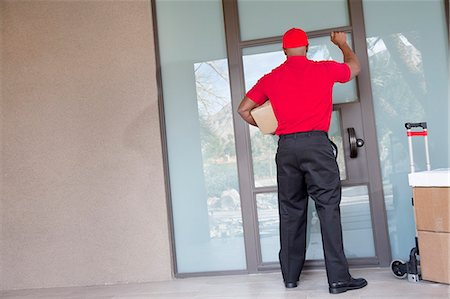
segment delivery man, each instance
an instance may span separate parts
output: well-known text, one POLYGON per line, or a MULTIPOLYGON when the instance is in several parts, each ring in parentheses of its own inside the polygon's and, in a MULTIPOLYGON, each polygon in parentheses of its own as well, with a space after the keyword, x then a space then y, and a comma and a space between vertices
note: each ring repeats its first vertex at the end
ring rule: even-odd
POLYGON ((296 288, 305 261, 306 251, 306 233, 308 196, 314 200, 320 223, 325 261, 330 293, 335 294, 361 288, 367 285, 367 281, 362 278, 356 279, 351 277, 343 246, 340 210, 341 192, 341 185, 338 166, 336 160, 336 147, 328 137, 332 108, 332 89, 335 82, 346 83, 359 74, 360 70, 359 60, 347 43, 345 32, 331 32, 331 41, 343 52, 344 64, 333 61, 311 61, 306 56, 308 49, 308 39, 306 33, 298 28, 292 28, 283 35, 282 42, 284 52, 287 57, 286 61, 261 78, 248 92, 240 104, 238 112, 247 123, 257 126, 250 111, 270 99, 278 124, 275 134, 279 135, 278 147, 276 155, 281 247, 279 254, 282 274, 286 288, 296 288))

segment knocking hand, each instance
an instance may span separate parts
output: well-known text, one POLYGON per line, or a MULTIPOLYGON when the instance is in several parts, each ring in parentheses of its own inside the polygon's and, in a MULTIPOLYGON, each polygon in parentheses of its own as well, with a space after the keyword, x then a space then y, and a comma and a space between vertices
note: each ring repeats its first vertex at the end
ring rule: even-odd
POLYGON ((340 46, 346 43, 346 33, 344 32, 331 32, 331 40, 335 45, 340 46))

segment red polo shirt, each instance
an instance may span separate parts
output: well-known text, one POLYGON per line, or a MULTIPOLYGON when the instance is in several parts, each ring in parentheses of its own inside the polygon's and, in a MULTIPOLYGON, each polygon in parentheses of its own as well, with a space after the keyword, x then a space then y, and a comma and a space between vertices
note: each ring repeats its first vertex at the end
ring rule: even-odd
POLYGON ((278 135, 315 130, 320 130, 328 132, 330 124, 332 109, 332 88, 335 82, 339 82, 343 83, 349 81, 351 73, 347 64, 333 61, 315 61, 309 60, 304 56, 288 56, 285 62, 261 78, 248 92, 246 96, 259 105, 263 104, 266 100, 270 99, 275 115, 278 121, 278 127, 275 133, 278 135))

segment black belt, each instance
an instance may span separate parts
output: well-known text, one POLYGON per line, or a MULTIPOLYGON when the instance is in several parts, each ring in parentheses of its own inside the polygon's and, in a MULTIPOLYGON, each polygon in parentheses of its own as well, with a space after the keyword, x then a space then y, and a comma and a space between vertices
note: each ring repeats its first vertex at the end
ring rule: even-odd
POLYGON ((298 132, 292 133, 279 135, 280 139, 293 138, 301 137, 314 136, 320 136, 320 135, 328 137, 328 133, 324 131, 316 130, 312 130, 314 131, 298 132))

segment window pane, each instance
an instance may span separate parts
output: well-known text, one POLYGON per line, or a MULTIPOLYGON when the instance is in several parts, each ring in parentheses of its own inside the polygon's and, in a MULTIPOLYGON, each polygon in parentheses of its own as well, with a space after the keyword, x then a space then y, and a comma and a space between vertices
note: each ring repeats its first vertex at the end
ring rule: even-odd
POLYGON ((280 36, 288 29, 294 27, 299 27, 306 31, 310 31, 350 25, 349 18, 347 0, 319 0, 314 1, 310 0, 300 0, 295 1, 289 0, 265 1, 255 0, 238 0, 239 19, 241 31, 241 39, 246 40, 276 36, 280 36))
MULTIPOLYGON (((243 49, 243 61, 245 82, 245 86, 247 91, 256 83, 258 79, 285 61, 286 57, 281 48, 281 44, 271 45, 247 48, 243 49)), ((331 42, 329 36, 325 37, 313 38, 308 42, 310 43, 307 55, 309 59, 317 61, 324 60, 334 60, 339 62, 343 62, 342 52, 331 42)), ((336 83, 333 88, 333 104, 350 102, 358 100, 356 81, 353 80, 344 84, 336 83)), ((350 45, 352 44, 351 36, 347 34, 347 40, 350 45)))
POLYGON ((346 177, 346 169, 344 149, 343 142, 343 136, 341 130, 341 117, 339 111, 333 111, 330 125, 330 129, 328 133, 330 140, 336 144, 338 153, 337 154, 337 161, 339 166, 340 174, 340 179, 345 181, 346 177))
POLYGON ((277 149, 278 136, 268 135, 263 135, 257 127, 250 126, 250 131, 252 155, 253 169, 254 177, 254 181, 255 187, 276 186, 277 182, 277 178, 276 176, 277 170, 275 160, 275 156, 277 149))
MULTIPOLYGON (((349 258, 374 257, 375 255, 369 199, 367 186, 354 186, 350 187, 344 187, 342 191, 341 214, 345 255, 349 258)), ((263 262, 278 262, 279 242, 279 223, 277 193, 264 193, 256 195, 261 249, 263 262)), ((323 253, 319 219, 315 209, 313 200, 309 199, 308 207, 307 238, 307 251, 306 256, 307 260, 314 260, 323 259, 323 253)))
POLYGON ((219 0, 209 1, 157 1, 158 26, 166 128, 172 205, 177 263, 177 269, 179 273, 246 269, 246 265, 240 204, 231 102, 223 25, 222 4, 219 0))
MULTIPOLYGON (((404 123, 427 121, 429 133, 429 145, 432 168, 448 168, 450 160, 449 151, 450 126, 449 121, 449 78, 448 33, 445 18, 444 1, 433 0, 427 1, 373 1, 363 0, 371 81, 375 112, 376 126, 388 224, 393 258, 408 259, 410 250, 415 246, 415 229, 413 209, 411 205, 411 190, 407 180, 409 169, 408 147, 404 123)), ((414 138, 414 159, 417 171, 425 170, 425 158, 423 138, 414 138)))

